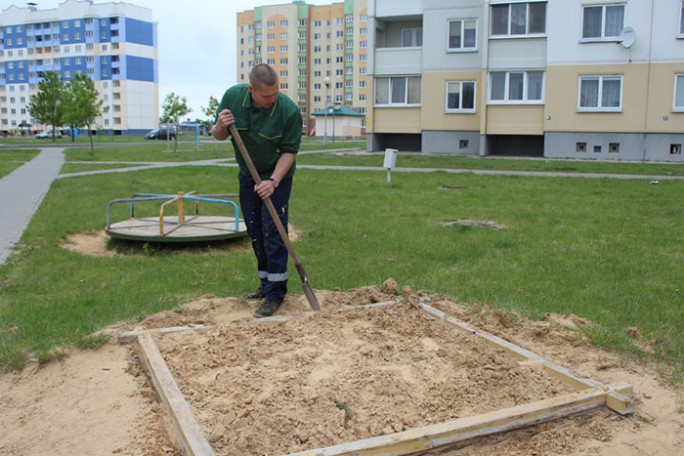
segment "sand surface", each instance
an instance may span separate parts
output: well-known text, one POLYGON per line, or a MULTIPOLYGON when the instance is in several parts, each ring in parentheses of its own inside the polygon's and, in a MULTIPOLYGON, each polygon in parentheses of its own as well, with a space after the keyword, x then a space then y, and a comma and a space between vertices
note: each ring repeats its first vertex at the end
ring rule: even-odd
MULTIPOLYGON (((400 288, 389 279, 382 288, 368 287, 348 292, 315 291, 324 309, 314 314, 302 295, 290 295, 277 315, 301 317, 275 322, 256 321, 250 316, 258 303, 205 295, 173 310, 107 329, 114 336, 131 329, 148 329, 200 324, 211 325, 211 329, 155 336, 158 345, 203 432, 218 455, 279 455, 392 433, 566 394, 570 389, 534 364, 515 361, 511 356, 455 329, 420 310, 419 299, 428 300, 435 308, 521 346, 571 370, 576 375, 607 383, 625 381, 634 385, 637 413, 626 419, 606 409, 484 439, 465 447, 435 451, 431 454, 476 455, 684 455, 684 421, 680 392, 661 383, 656 366, 637 364, 589 346, 576 329, 592 323, 574 316, 549 315, 545 321, 533 322, 514 315, 464 305, 442 296, 400 288), (391 306, 368 309, 361 304, 397 302, 391 306)), ((64 360, 1 376, 0 455, 155 455, 178 454, 172 442, 167 438, 164 415, 140 363, 135 345, 117 345, 116 338, 96 351, 74 352, 64 360)))

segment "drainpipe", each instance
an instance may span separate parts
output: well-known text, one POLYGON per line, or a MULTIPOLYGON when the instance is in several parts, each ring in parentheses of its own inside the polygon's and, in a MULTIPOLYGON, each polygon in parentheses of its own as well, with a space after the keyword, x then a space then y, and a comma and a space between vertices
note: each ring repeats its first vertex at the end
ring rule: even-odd
POLYGON ((488 106, 487 102, 489 65, 488 66, 489 34, 490 34, 489 19, 490 4, 489 0, 484 0, 484 10, 482 15, 483 21, 482 27, 478 28, 484 32, 483 40, 482 53, 483 65, 482 90, 480 90, 481 117, 480 124, 480 156, 485 156, 489 155, 487 144, 488 144, 487 131, 487 122, 488 106))
POLYGON ((649 106, 651 105, 650 94, 650 85, 652 66, 652 53, 654 33, 655 0, 651 0, 651 12, 649 38, 647 69, 646 99, 646 103, 647 103, 644 116, 644 128, 642 138, 642 161, 646 161, 646 138, 648 134, 648 118, 649 106))

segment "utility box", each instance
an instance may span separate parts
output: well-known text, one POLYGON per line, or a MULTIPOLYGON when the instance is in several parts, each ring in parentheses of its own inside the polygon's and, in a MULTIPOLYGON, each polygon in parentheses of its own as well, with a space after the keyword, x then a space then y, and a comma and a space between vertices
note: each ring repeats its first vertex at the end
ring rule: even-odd
POLYGON ((389 169, 391 169, 395 167, 396 163, 396 157, 398 150, 396 149, 392 149, 388 148, 385 150, 384 163, 384 168, 389 169))
POLYGON ((384 162, 384 167, 387 171, 387 185, 390 186, 391 184, 391 169, 395 167, 396 163, 396 157, 398 150, 394 149, 387 148, 385 151, 384 162))

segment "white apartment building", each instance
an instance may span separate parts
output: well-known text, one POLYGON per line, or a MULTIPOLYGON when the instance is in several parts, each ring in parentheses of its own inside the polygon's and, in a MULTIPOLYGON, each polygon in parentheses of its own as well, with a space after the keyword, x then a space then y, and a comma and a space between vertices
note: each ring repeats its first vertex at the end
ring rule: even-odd
POLYGON ((0 12, 0 130, 8 132, 29 124, 36 130, 48 127, 39 125, 29 115, 27 105, 38 90, 38 84, 44 72, 55 71, 67 82, 78 72, 88 75, 93 81, 102 98, 105 112, 95 123, 104 134, 125 135, 137 135, 156 127, 159 117, 157 25, 152 19, 152 10, 121 2, 96 4, 88 0, 65 0, 57 8, 41 10, 33 3, 24 8, 12 6, 0 12))
POLYGON ((369 0, 369 89, 374 95, 367 108, 368 150, 382 150, 386 147, 427 152, 472 155, 528 155, 561 158, 683 162, 682 147, 684 140, 684 0, 369 0))

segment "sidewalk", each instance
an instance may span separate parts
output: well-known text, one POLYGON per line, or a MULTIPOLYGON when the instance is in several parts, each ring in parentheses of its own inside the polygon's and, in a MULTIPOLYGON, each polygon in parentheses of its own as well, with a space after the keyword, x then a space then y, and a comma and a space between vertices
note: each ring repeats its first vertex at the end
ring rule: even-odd
POLYGON ((0 179, 0 198, 3 203, 3 212, 0 218, 0 265, 4 264, 11 253, 14 246, 21 238, 31 219, 54 180, 58 175, 64 160, 64 148, 44 148, 34 159, 15 170, 10 174, 0 179))

